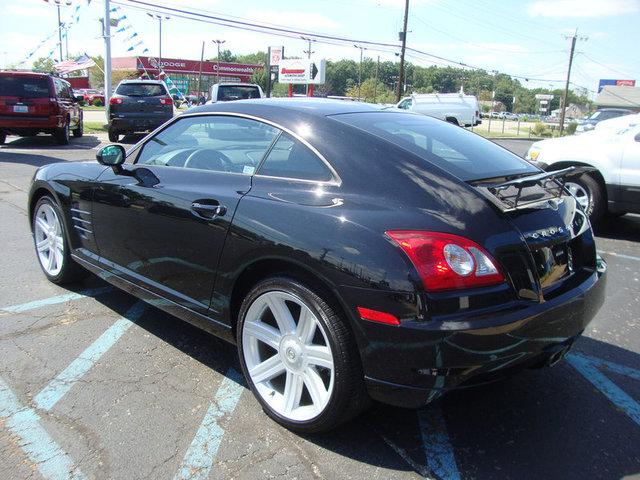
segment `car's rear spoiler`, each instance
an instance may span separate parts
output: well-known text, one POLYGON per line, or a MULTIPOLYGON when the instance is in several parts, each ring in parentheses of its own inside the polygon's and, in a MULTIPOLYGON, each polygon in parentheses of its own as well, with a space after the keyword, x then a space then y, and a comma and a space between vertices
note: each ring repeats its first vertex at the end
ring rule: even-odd
POLYGON ((486 195, 488 192, 490 200, 498 199, 502 205, 498 205, 504 210, 509 210, 521 208, 562 196, 566 181, 571 178, 580 176, 585 173, 595 171, 595 168, 586 166, 573 166, 558 170, 536 174, 496 183, 472 182, 476 187, 486 195), (537 186, 542 189, 526 193, 524 189, 537 186))

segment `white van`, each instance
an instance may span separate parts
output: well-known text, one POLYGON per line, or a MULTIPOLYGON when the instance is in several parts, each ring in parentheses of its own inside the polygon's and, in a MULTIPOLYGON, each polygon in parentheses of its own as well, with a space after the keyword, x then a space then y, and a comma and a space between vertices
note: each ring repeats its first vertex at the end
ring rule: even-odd
POLYGON ((480 124, 481 122, 478 102, 476 97, 472 95, 466 95, 462 93, 451 93, 441 94, 435 93, 433 94, 413 94, 409 97, 405 97, 397 104, 397 108, 403 109, 430 116, 461 126, 467 127, 480 124))

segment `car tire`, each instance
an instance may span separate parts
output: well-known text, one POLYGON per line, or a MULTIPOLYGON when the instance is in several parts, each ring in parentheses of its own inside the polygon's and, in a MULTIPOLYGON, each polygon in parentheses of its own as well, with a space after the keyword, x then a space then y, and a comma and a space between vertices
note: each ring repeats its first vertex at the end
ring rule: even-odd
POLYGON ((59 145, 65 145, 69 144, 70 138, 70 130, 68 122, 63 127, 56 130, 53 136, 56 140, 59 145))
POLYGON ((75 262, 71 257, 63 217, 60 209, 52 197, 45 195, 38 200, 35 206, 32 221, 32 228, 35 250, 42 270, 49 281, 58 284, 63 284, 77 282, 88 275, 88 271, 75 262))
POLYGON ((607 211, 606 201, 603 190, 599 182, 592 176, 588 174, 583 175, 566 183, 567 188, 574 194, 579 201, 586 193, 587 199, 581 203, 592 224, 599 224, 607 211))
POLYGON ((119 133, 116 131, 109 129, 108 132, 108 137, 110 142, 117 143, 119 139, 119 133))
POLYGON ((365 391, 363 374, 358 350, 346 320, 339 312, 339 308, 322 288, 311 289, 293 276, 284 275, 266 279, 255 285, 245 297, 239 311, 237 330, 237 344, 241 366, 248 384, 267 415, 285 428, 302 433, 317 433, 330 430, 359 414, 368 404, 369 398, 365 391), (265 365, 265 361, 274 365, 269 374, 256 366, 265 365), (271 305, 275 305, 278 312, 289 312, 289 316, 274 312, 271 305), (296 328, 282 331, 282 323, 296 328))
POLYGON ((83 136, 83 120, 81 119, 76 129, 73 130, 73 136, 77 138, 79 138, 83 136))
POLYGON ((0 132, 0 145, 1 145, 5 144, 7 135, 5 132, 0 132))
POLYGON ((457 119, 453 117, 447 117, 445 121, 454 125, 459 126, 459 123, 457 119))

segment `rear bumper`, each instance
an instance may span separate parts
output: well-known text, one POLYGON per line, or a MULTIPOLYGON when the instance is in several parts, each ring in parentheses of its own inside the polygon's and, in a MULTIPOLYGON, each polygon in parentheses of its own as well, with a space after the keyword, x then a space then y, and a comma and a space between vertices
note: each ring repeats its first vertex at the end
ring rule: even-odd
POLYGON ((62 127, 64 123, 62 115, 44 116, 18 116, 0 115, 0 127, 3 131, 19 133, 21 131, 45 131, 57 128, 62 127))
POLYGON ((155 116, 143 115, 145 116, 123 114, 123 117, 115 116, 110 117, 109 122, 109 129, 116 131, 125 132, 125 131, 132 132, 150 131, 154 130, 172 118, 172 116, 155 116))
POLYGON ((604 302, 605 295, 606 273, 595 273, 576 288, 547 302, 523 305, 512 305, 507 309, 497 309, 460 322, 404 321, 400 327, 387 326, 361 321, 367 337, 366 347, 362 353, 367 389, 373 399, 397 406, 415 408, 423 405, 449 391, 495 380, 527 367, 557 360, 563 356, 592 319, 604 302))

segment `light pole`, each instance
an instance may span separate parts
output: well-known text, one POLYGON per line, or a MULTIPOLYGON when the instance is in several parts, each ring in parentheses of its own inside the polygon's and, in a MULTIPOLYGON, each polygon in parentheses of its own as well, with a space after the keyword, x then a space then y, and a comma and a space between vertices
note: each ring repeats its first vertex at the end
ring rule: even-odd
POLYGON ((169 20, 170 17, 157 14, 154 14, 147 12, 147 15, 154 19, 157 19, 159 23, 159 47, 158 70, 158 79, 162 71, 162 24, 163 20, 169 20))
MULTIPOLYGON (((60 62, 64 61, 63 60, 62 34, 63 23, 61 21, 61 17, 60 8, 63 0, 54 0, 55 6, 56 4, 57 10, 58 28, 59 40, 58 44, 59 46, 59 50, 60 62)), ((71 0, 64 0, 64 5, 69 6, 73 3, 71 0)))
POLYGON ((360 59, 358 75, 358 99, 360 99, 361 91, 362 68, 363 58, 363 51, 367 48, 354 44, 354 47, 359 49, 360 51, 360 59))
POLYGON ((225 40, 216 39, 211 41, 216 44, 217 44, 217 69, 216 67, 217 75, 217 83, 220 83, 220 46, 225 43, 225 40))

